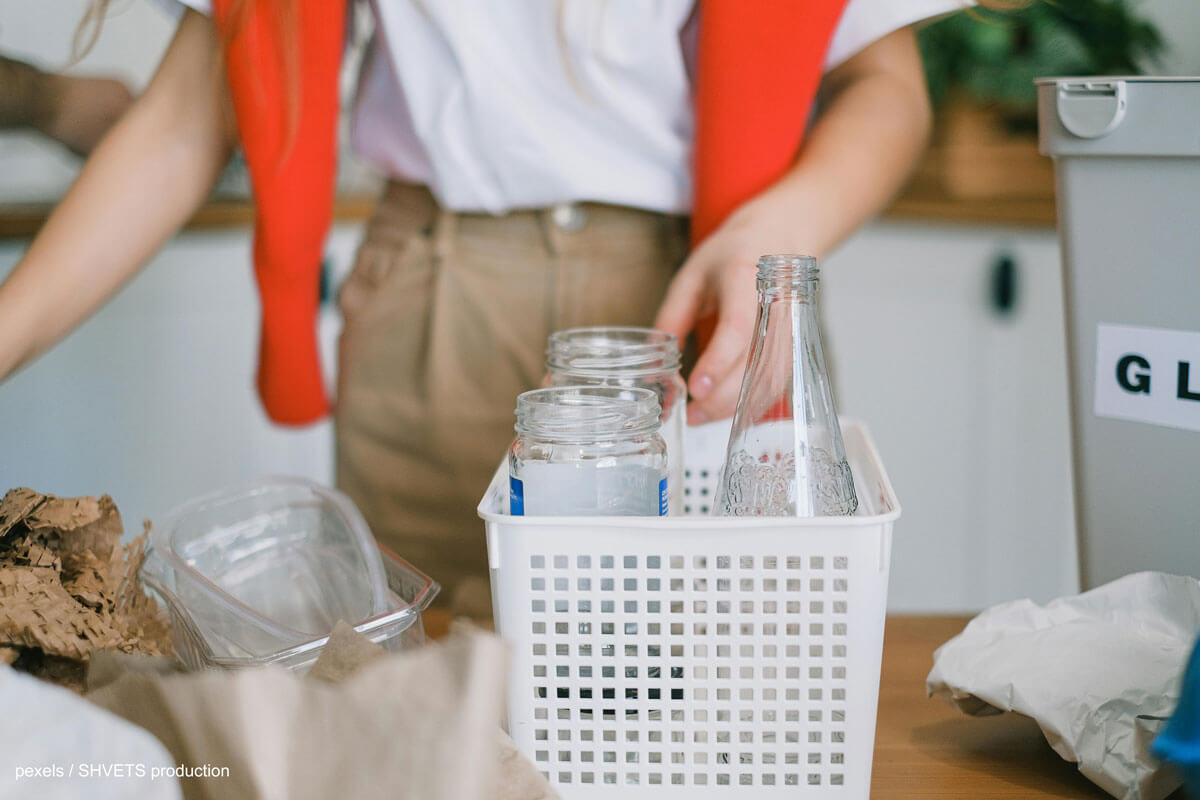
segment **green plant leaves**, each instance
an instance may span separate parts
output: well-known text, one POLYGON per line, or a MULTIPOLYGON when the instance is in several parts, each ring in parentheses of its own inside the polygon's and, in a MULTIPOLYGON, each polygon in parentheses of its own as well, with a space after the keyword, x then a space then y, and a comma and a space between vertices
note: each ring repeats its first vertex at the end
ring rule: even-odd
POLYGON ((1058 0, 1036 3, 1015 11, 976 9, 960 12, 928 25, 918 33, 931 96, 938 106, 953 92, 964 92, 977 102, 999 104, 1021 113, 1032 109, 1036 104, 1035 77, 1063 75, 1139 74, 1154 64, 1164 45, 1156 26, 1136 14, 1127 0, 1058 0))

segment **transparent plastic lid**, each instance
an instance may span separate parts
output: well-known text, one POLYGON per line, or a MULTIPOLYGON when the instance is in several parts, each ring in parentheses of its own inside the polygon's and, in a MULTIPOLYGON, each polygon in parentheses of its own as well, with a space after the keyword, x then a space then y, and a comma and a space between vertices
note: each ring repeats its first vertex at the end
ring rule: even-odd
POLYGON ((175 509, 150 532, 150 551, 142 571, 145 578, 187 612, 217 655, 254 656, 273 652, 326 635, 338 620, 359 621, 389 612, 396 606, 378 549, 360 513, 344 494, 297 478, 266 478, 226 489, 189 502, 175 509))

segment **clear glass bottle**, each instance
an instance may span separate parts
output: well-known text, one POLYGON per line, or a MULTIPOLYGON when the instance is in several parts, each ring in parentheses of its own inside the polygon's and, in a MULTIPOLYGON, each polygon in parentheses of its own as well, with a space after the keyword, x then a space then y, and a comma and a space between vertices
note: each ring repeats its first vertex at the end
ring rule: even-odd
POLYGON ((684 444, 687 386, 680 374, 680 352, 677 339, 674 335, 651 328, 631 327, 587 327, 559 331, 549 337, 546 358, 546 386, 585 385, 601 385, 651 389, 657 396, 661 407, 662 435, 667 445, 669 488, 669 510, 672 515, 682 513, 682 495, 684 483, 684 444))
POLYGON ((713 513, 731 516, 837 516, 853 514, 859 506, 846 456, 821 346, 816 308, 818 271, 814 257, 800 255, 766 255, 758 261, 757 285, 759 304, 752 349, 743 381, 713 513))
POLYGON ((594 386, 545 387, 518 396, 516 438, 509 451, 510 515, 617 515, 660 516, 666 514, 668 484, 666 445, 660 433, 660 407, 655 393, 647 389, 594 386))

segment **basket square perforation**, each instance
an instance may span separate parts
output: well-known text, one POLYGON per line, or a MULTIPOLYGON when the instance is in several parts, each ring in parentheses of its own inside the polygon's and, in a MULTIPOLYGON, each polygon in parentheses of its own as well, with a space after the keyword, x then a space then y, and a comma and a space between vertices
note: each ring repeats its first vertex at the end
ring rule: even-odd
POLYGON ((745 786, 845 785, 846 762, 850 557, 781 553, 777 555, 727 554, 626 554, 602 551, 588 554, 532 555, 529 564, 530 613, 529 634, 535 761, 546 776, 556 783, 745 786))

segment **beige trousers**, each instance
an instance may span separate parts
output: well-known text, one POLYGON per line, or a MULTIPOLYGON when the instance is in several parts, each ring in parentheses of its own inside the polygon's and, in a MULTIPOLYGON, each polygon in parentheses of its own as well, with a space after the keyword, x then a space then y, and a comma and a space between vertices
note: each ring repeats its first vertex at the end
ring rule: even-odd
POLYGON ((672 275, 686 254, 687 231, 685 218, 598 204, 583 204, 497 216, 443 212, 424 188, 392 183, 377 208, 339 301, 344 316, 336 413, 337 483, 358 505, 378 539, 443 584, 442 598, 466 613, 486 613, 488 599, 485 537, 476 507, 512 439, 516 395, 543 382, 545 340, 552 331, 577 325, 650 325, 672 275))

